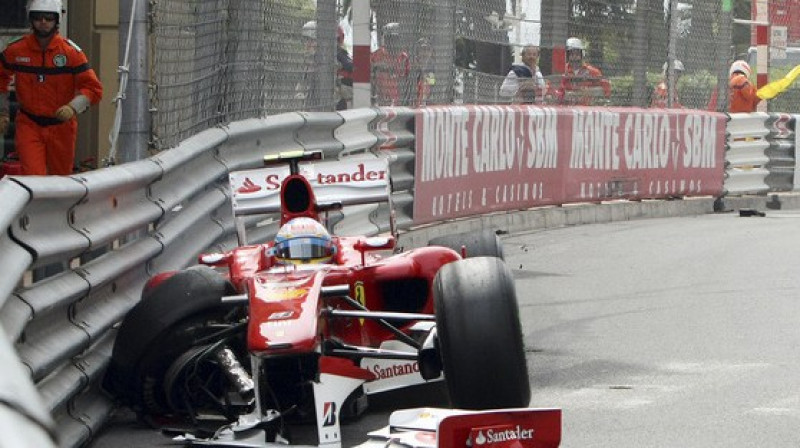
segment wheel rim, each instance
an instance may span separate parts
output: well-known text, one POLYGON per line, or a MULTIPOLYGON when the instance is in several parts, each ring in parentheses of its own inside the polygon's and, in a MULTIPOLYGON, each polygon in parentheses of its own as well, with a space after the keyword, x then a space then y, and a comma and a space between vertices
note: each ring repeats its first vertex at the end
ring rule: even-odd
POLYGON ((171 411, 179 415, 187 415, 194 420, 201 411, 216 411, 229 420, 236 419, 237 409, 228 397, 229 384, 219 365, 214 359, 214 353, 223 345, 218 343, 195 347, 185 352, 174 361, 167 370, 164 377, 164 391, 167 403, 171 411))

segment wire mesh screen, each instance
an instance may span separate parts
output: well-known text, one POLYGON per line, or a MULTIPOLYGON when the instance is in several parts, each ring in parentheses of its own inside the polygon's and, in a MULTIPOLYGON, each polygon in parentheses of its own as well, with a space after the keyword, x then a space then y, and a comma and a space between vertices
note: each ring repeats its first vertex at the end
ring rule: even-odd
MULTIPOLYGON (((435 3, 422 0, 372 0, 377 22, 376 29, 379 36, 384 34, 381 27, 388 22, 398 22, 404 33, 403 48, 414 48, 414 38, 432 36, 438 43, 433 63, 436 71, 437 90, 428 103, 460 103, 489 104, 518 102, 519 98, 502 94, 503 81, 515 65, 522 65, 521 52, 527 46, 538 46, 540 53, 538 67, 545 81, 536 101, 554 104, 569 104, 570 93, 588 85, 602 88, 592 89, 589 104, 650 107, 683 107, 718 110, 724 110, 726 101, 727 68, 732 59, 731 13, 723 9, 724 2, 705 0, 571 0, 453 0, 435 3), (564 74, 567 69, 566 42, 571 37, 577 37, 583 45, 583 61, 597 68, 604 83, 564 83, 564 74), (445 75, 448 84, 438 82, 445 75)), ((403 105, 414 106, 413 95, 406 95, 403 105)), ((415 80, 410 80, 406 90, 413 90, 415 80)), ((380 89, 373 77, 373 90, 380 89)))
MULTIPOLYGON (((588 100, 583 104, 652 107, 680 107, 725 110, 727 97, 727 67, 732 59, 731 16, 720 1, 702 0, 371 0, 370 28, 372 32, 371 74, 373 105, 420 106, 436 104, 499 104, 525 101, 501 92, 509 72, 523 64, 522 50, 528 46, 538 46, 542 84, 531 101, 549 104, 575 104, 575 97, 588 100), (581 42, 583 61, 598 69, 565 82, 568 58, 567 39, 576 37, 581 42), (663 70, 667 61, 673 61, 672 70, 663 70)), ((334 111, 340 98, 336 53, 339 46, 352 50, 352 6, 352 0, 160 0, 151 2, 151 20, 153 133, 155 149, 165 149, 204 129, 235 120, 292 111, 334 111), (342 43, 336 30, 342 25, 347 37, 342 43)))
POLYGON ((646 107, 663 105, 719 109, 724 108, 724 100, 716 92, 726 81, 728 64, 731 59, 730 15, 721 10, 721 2, 702 0, 680 2, 659 0, 543 0, 539 2, 483 0, 459 0, 457 37, 460 53, 456 60, 464 86, 462 100, 468 103, 492 103, 513 100, 497 94, 499 87, 514 61, 520 65, 519 54, 523 46, 534 45, 540 47, 539 69, 546 80, 547 92, 540 97, 542 102, 565 103, 572 85, 564 85, 564 74, 567 69, 567 39, 578 38, 583 47, 583 61, 597 68, 610 87, 608 93, 598 88, 590 104, 646 107), (673 93, 666 101, 653 100, 661 83, 673 93), (673 60, 673 70, 663 71, 668 60, 673 60))
POLYGON ((152 70, 153 144, 157 150, 168 148, 204 129, 232 121, 296 110, 320 111, 332 110, 334 105, 335 47, 337 14, 334 2, 318 2, 316 9, 312 1, 265 0, 161 0, 151 3, 152 30, 151 41, 153 56, 152 70))
POLYGON ((376 50, 372 58, 372 82, 373 104, 378 105, 393 105, 416 106, 428 104, 447 104, 453 102, 454 82, 454 24, 455 0, 372 0, 374 33, 376 50), (394 88, 393 82, 397 84, 397 92, 385 92, 394 88), (384 64, 386 58, 391 59, 392 63, 384 64), (390 55, 382 58, 384 51, 390 55))

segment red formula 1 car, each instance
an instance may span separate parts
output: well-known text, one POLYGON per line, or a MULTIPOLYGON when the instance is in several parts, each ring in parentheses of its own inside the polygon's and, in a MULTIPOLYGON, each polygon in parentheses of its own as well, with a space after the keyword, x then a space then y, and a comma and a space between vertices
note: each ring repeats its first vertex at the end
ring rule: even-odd
POLYGON ((321 163, 319 153, 296 153, 265 158, 266 168, 231 173, 232 203, 237 222, 259 215, 279 213, 280 227, 272 242, 248 245, 243 225, 237 225, 240 246, 228 252, 200 255, 200 266, 154 276, 144 288, 141 301, 127 314, 119 329, 103 386, 148 421, 157 425, 198 424, 212 416, 227 420, 210 438, 188 437, 193 443, 260 447, 287 444, 286 423, 295 420, 316 421, 318 446, 341 446, 340 420, 364 412, 370 395, 443 379, 452 405, 462 409, 526 408, 531 397, 515 289, 511 273, 502 260, 502 247, 494 231, 442 236, 425 247, 399 252, 395 247, 395 234, 377 237, 329 236, 322 217, 345 206, 390 200, 387 159, 365 158, 321 163))

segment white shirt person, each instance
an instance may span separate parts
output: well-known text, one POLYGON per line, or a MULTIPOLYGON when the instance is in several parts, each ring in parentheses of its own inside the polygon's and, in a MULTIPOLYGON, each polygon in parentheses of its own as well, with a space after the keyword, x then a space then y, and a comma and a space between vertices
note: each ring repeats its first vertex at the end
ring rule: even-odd
POLYGON ((538 67, 539 47, 531 45, 523 48, 521 55, 523 64, 521 65, 513 64, 501 86, 499 92, 502 97, 509 99, 515 103, 542 103, 547 87, 545 80, 538 67))

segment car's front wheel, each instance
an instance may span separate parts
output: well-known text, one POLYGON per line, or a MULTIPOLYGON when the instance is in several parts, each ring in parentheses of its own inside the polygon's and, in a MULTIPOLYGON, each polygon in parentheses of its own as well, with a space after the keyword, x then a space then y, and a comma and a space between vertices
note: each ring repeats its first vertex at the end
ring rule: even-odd
POLYGON ((135 410, 140 417, 151 422, 163 420, 194 420, 200 413, 215 413, 230 419, 235 418, 235 404, 230 399, 231 382, 225 376, 219 357, 230 352, 220 353, 226 349, 233 350, 240 357, 246 357, 244 346, 245 328, 242 309, 221 302, 222 296, 231 292, 231 288, 225 279, 208 267, 200 266, 178 272, 145 294, 144 298, 129 312, 119 328, 103 387, 135 410))
POLYGON ((438 340, 445 378, 452 405, 457 408, 470 409, 492 409, 528 406, 530 399, 530 386, 516 295, 512 275, 501 259, 487 257, 465 259, 447 264, 437 273, 434 283, 434 295, 438 340))

